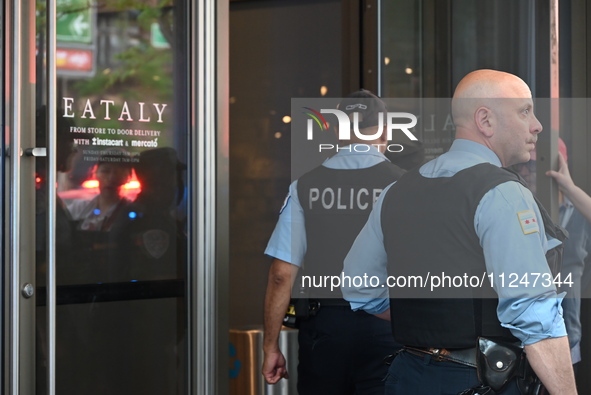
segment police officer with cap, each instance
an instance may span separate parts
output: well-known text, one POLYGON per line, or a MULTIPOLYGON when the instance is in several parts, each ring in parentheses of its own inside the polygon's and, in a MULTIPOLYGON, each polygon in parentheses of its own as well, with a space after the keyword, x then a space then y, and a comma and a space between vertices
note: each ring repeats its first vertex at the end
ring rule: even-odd
MULTIPOLYGON (((354 274, 358 271, 381 277, 381 282, 373 287, 341 289, 355 310, 364 310, 391 320, 394 338, 405 346, 392 363, 386 385, 386 394, 479 394, 516 395, 533 382, 532 375, 521 369, 526 360, 551 394, 577 394, 561 305, 562 295, 558 295, 552 280, 555 274, 547 260, 554 247, 560 245, 560 232, 516 175, 502 168, 528 161, 542 126, 535 116, 530 88, 518 76, 493 70, 477 70, 464 77, 457 87, 452 102, 452 113, 456 127, 456 139, 448 152, 407 174, 383 192, 363 229, 345 259, 344 270, 354 274), (431 285, 448 277, 461 280, 436 288, 396 287, 412 276, 429 280, 431 285), (484 277, 482 285, 471 280, 484 277), (547 280, 534 282, 535 275, 547 280)), ((531 386, 528 394, 538 394, 531 386)))
MULTIPOLYGON (((384 187, 399 178, 404 171, 391 163, 383 154, 387 141, 386 132, 370 141, 360 139, 352 133, 351 140, 339 142, 338 153, 291 184, 289 193, 265 253, 274 258, 269 273, 265 302, 264 360, 262 372, 267 382, 273 384, 288 376, 285 359, 278 345, 278 338, 290 299, 292 286, 299 288, 300 284, 294 284, 297 272, 301 269, 306 276, 317 279, 340 275, 344 257, 367 218, 375 200, 384 187)), ((300 320, 298 338, 299 344, 298 391, 300 395, 317 394, 383 394, 383 382, 387 369, 382 359, 398 349, 391 335, 388 323, 364 312, 353 312, 338 288, 331 291, 329 283, 323 287, 309 288, 309 304, 314 306, 313 316, 300 320)), ((352 121, 358 116, 358 131, 366 135, 377 135, 378 130, 385 130, 386 108, 382 100, 367 90, 359 90, 340 101, 338 109, 346 113, 352 121)))

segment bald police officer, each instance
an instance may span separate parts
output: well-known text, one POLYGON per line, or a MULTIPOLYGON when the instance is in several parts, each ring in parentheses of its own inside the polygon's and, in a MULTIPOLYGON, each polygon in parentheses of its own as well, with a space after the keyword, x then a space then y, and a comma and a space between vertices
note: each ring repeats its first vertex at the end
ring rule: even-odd
POLYGON ((464 77, 456 89, 452 102, 452 113, 456 127, 456 139, 448 152, 409 173, 382 193, 366 225, 357 238, 345 260, 344 269, 349 274, 370 273, 382 279, 377 286, 343 288, 344 295, 356 310, 364 310, 391 320, 395 339, 406 346, 391 365, 386 385, 386 394, 520 394, 516 380, 509 376, 505 385, 486 381, 475 369, 477 351, 488 352, 487 346, 476 348, 479 337, 492 337, 503 340, 504 351, 492 361, 495 380, 506 371, 509 363, 517 364, 520 360, 496 358, 513 352, 519 357, 521 351, 505 345, 517 342, 523 345, 530 365, 551 394, 576 394, 560 298, 552 281, 522 283, 513 288, 501 283, 501 276, 533 279, 536 273, 546 279, 553 278, 544 253, 560 243, 547 235, 550 224, 545 229, 541 212, 530 191, 502 167, 528 161, 542 126, 534 115, 531 93, 525 82, 512 74, 491 70, 477 70, 464 77), (459 289, 461 298, 452 298, 453 294, 436 289, 437 298, 415 288, 406 293, 394 286, 391 276, 426 273, 430 270, 443 278, 443 273, 471 276, 478 274, 494 281, 494 298, 486 294, 487 288, 471 284, 459 289), (399 298, 388 300, 388 291, 399 298))

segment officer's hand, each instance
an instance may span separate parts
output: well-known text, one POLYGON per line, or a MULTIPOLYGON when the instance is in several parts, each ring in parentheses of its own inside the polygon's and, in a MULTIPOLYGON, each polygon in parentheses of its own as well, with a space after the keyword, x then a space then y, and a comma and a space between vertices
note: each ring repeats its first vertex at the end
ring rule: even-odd
POLYGON ((288 379, 289 377, 286 367, 286 361, 280 350, 273 352, 265 353, 264 360, 262 368, 262 373, 267 383, 271 384, 275 384, 282 378, 288 379))

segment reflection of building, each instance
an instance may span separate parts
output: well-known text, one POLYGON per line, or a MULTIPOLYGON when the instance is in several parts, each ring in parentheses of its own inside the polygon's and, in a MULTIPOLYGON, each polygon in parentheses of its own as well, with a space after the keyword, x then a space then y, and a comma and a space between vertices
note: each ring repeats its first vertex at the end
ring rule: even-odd
MULTIPOLYGON (((547 1, 523 2, 457 0, 343 1, 204 1, 172 0, 162 9, 157 1, 129 2, 102 2, 86 10, 86 1, 47 0, 47 5, 57 4, 62 25, 56 26, 59 41, 55 47, 45 39, 45 9, 33 10, 29 2, 9 0, 0 9, 6 40, 2 40, 5 57, 0 67, 3 76, 2 119, 10 139, 3 143, 10 155, 2 157, 3 197, 3 274, 9 283, 1 295, 7 303, 4 331, 10 335, 4 348, 7 369, 20 360, 20 375, 4 375, 9 387, 20 378, 23 389, 35 383, 30 373, 35 366, 34 353, 19 355, 18 350, 34 350, 35 332, 32 320, 35 304, 19 296, 24 283, 33 283, 35 268, 32 254, 34 219, 29 208, 35 201, 32 180, 35 158, 20 156, 20 168, 10 161, 21 153, 12 142, 19 136, 21 148, 35 147, 32 121, 36 107, 47 103, 46 95, 57 98, 57 107, 71 106, 76 130, 61 131, 76 139, 77 151, 72 162, 80 171, 60 174, 57 186, 80 186, 88 180, 86 162, 93 164, 100 149, 117 144, 137 153, 158 147, 173 147, 188 168, 183 181, 186 185, 170 213, 180 233, 188 238, 189 258, 182 262, 183 277, 152 283, 130 283, 107 290, 99 285, 76 290, 78 300, 100 293, 98 307, 128 295, 131 305, 141 293, 142 315, 150 323, 150 296, 165 295, 164 305, 175 299, 178 312, 168 314, 167 333, 178 336, 173 355, 162 349, 160 356, 183 359, 167 366, 168 383, 179 380, 180 393, 226 393, 229 387, 227 370, 230 365, 227 347, 229 330, 260 325, 267 269, 262 253, 290 182, 292 160, 299 161, 291 151, 289 118, 292 98, 338 97, 363 86, 391 99, 447 98, 460 77, 473 68, 491 67, 517 73, 533 88, 536 97, 587 98, 591 77, 586 57, 587 21, 590 10, 584 2, 558 2, 547 1), (45 70, 53 61, 58 70, 55 82, 45 70), (191 375, 174 371, 187 361, 191 375), (559 62, 551 61, 557 50, 559 62)), ((586 112, 586 102, 575 101, 561 107, 560 120, 552 110, 538 112, 547 132, 540 135, 538 154, 550 158, 556 151, 557 134, 548 133, 552 124, 569 146, 571 170, 578 184, 589 191, 591 180, 587 159, 591 146, 585 118, 567 116, 586 112)), ((420 134, 427 158, 445 151, 453 134, 445 116, 447 109, 424 109, 420 134)), ((538 194, 553 213, 556 209, 555 188, 546 180, 538 176, 538 194)), ((84 188, 60 190, 60 196, 87 196, 84 188)), ((152 252, 166 243, 157 231, 149 243, 152 252)), ((148 362, 153 356, 140 346, 133 348, 148 362)), ((37 284, 38 303, 43 302, 43 284, 37 284)), ((582 377, 581 388, 591 388, 590 378, 582 377)), ((550 161, 539 161, 539 175, 550 161)), ((121 338, 111 344, 126 345, 121 338)))

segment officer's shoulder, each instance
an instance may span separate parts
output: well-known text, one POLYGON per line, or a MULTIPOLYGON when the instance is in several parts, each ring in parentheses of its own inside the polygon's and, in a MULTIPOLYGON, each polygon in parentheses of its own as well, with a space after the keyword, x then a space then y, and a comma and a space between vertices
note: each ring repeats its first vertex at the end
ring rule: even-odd
POLYGON ((525 201, 529 203, 535 203, 535 200, 531 191, 525 186, 519 182, 512 180, 504 181, 492 189, 492 190, 497 192, 497 194, 504 198, 509 204, 513 205, 519 202, 525 201))
POLYGON ((292 186, 303 179, 305 179, 316 173, 320 171, 330 170, 331 169, 327 167, 322 164, 321 164, 307 171, 300 176, 294 181, 292 182, 291 186, 292 186))

